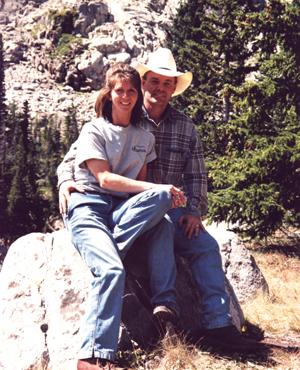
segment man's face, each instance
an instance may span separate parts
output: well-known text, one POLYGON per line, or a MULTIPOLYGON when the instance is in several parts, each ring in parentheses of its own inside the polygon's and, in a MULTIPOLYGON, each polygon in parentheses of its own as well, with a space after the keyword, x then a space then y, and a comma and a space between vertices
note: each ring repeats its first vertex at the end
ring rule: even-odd
POLYGON ((176 77, 169 77, 165 76, 149 71, 146 75, 142 80, 142 88, 144 96, 144 103, 147 108, 147 104, 159 106, 163 109, 166 107, 170 100, 172 95, 176 88, 176 77))

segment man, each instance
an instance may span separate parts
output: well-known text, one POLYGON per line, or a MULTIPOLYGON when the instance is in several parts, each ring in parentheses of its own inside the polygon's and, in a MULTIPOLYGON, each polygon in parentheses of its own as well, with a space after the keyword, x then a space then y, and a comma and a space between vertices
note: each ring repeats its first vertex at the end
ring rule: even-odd
MULTIPOLYGON (((141 122, 141 126, 155 135, 157 159, 148 165, 148 181, 160 183, 169 183, 182 188, 187 198, 186 207, 174 208, 167 213, 173 223, 175 231, 175 250, 178 255, 185 257, 188 261, 197 286, 202 298, 202 325, 206 329, 204 343, 210 346, 237 351, 249 351, 255 342, 246 338, 233 326, 229 308, 229 298, 225 290, 225 279, 218 245, 214 238, 206 231, 202 223, 202 217, 207 213, 207 175, 204 162, 202 147, 192 120, 185 115, 169 105, 171 98, 184 92, 192 80, 192 72, 181 73, 177 70, 176 63, 170 50, 165 48, 159 48, 149 56, 148 64, 138 63, 135 67, 139 72, 142 79, 142 87, 144 99, 144 114, 141 122)), ((58 173, 60 189, 60 204, 61 212, 65 211, 71 191, 75 190, 80 191, 72 181, 73 173, 74 146, 73 151, 69 152, 58 169, 58 173)))

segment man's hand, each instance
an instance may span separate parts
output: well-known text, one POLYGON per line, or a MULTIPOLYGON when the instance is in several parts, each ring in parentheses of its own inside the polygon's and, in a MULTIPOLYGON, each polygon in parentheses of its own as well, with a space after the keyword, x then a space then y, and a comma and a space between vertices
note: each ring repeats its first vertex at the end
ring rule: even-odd
POLYGON ((68 204, 70 200, 70 194, 75 191, 81 192, 83 193, 84 191, 83 187, 79 185, 75 185, 77 184, 72 180, 69 180, 64 182, 60 185, 59 192, 59 209, 61 214, 66 214, 68 209, 68 204))
POLYGON ((194 236, 198 236, 200 231, 205 229, 202 223, 201 217, 188 214, 182 216, 179 220, 179 224, 184 230, 185 235, 190 239, 194 236))

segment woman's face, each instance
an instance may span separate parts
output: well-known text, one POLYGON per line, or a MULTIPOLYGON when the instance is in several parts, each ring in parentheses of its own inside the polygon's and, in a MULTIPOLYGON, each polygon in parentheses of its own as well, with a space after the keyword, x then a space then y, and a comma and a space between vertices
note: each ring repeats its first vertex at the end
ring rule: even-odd
POLYGON ((129 80, 121 79, 116 82, 114 87, 111 92, 112 110, 113 116, 120 120, 120 119, 124 118, 129 115, 130 115, 137 101, 138 97, 138 92, 136 88, 132 84, 129 80))

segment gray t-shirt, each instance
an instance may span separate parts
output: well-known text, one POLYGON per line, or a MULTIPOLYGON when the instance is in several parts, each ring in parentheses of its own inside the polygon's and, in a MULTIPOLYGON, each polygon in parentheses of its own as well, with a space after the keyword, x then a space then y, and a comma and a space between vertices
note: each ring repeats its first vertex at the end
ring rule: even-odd
POLYGON ((142 128, 131 125, 124 127, 112 124, 103 118, 99 118, 84 125, 79 136, 78 143, 78 147, 75 162, 75 179, 76 183, 82 185, 86 191, 90 191, 111 194, 123 197, 127 197, 129 193, 111 191, 101 188, 97 180, 86 166, 85 161, 89 159, 97 159, 106 160, 109 164, 112 173, 118 174, 131 179, 136 179, 143 165, 153 161, 156 157, 154 145, 155 141, 154 136, 150 133, 142 128))

